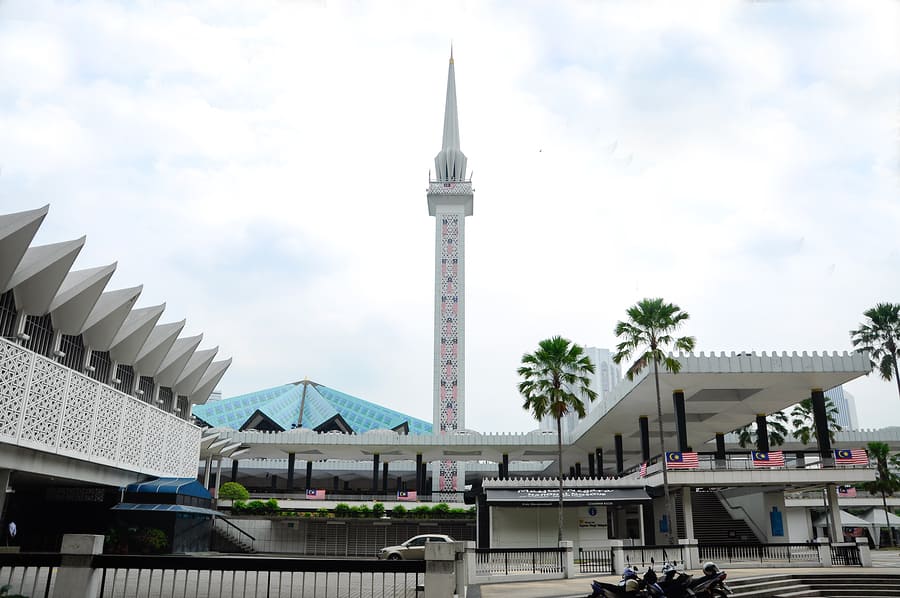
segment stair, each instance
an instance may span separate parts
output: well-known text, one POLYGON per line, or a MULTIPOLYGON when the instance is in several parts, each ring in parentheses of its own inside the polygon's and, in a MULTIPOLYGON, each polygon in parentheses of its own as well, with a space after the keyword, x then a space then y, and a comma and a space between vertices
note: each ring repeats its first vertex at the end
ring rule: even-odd
POLYGON ((224 529, 214 525, 210 541, 211 549, 217 552, 251 554, 257 552, 249 541, 242 539, 237 533, 230 533, 224 529))
POLYGON ((875 573, 871 574, 848 573, 842 571, 831 574, 820 573, 784 574, 728 580, 728 584, 734 592, 730 598, 844 598, 900 596, 900 575, 875 573))
POLYGON ((713 491, 692 491, 692 507, 693 513, 694 535, 700 544, 726 544, 759 545, 760 541, 748 525, 743 519, 733 519, 722 503, 717 493, 713 491))

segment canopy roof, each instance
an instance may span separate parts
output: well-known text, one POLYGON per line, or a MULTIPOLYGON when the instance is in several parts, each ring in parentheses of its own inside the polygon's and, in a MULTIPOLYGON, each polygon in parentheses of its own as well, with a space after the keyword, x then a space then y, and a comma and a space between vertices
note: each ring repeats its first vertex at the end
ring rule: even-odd
POLYGON ((173 494, 208 499, 213 499, 208 490, 194 478, 160 478, 147 482, 132 484, 127 487, 126 491, 130 493, 153 494, 173 494))
MULTIPOLYGON (((886 526, 885 512, 884 509, 874 508, 861 515, 861 518, 865 520, 874 526, 886 526)), ((900 517, 888 511, 887 516, 890 526, 900 527, 900 517)))
MULTIPOLYGON (((871 523, 846 511, 841 510, 841 527, 872 527, 871 523)), ((829 525, 828 517, 821 515, 813 522, 813 527, 828 527, 829 525)))
POLYGON ((194 506, 170 504, 148 504, 126 503, 120 503, 114 506, 110 510, 125 511, 143 511, 166 512, 181 514, 192 514, 205 515, 213 517, 224 517, 224 515, 218 511, 194 506))

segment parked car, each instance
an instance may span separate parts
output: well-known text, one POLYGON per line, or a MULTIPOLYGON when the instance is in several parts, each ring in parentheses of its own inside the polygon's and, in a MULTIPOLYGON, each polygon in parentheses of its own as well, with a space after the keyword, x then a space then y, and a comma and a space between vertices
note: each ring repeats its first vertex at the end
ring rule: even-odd
POLYGON ((423 560, 424 556, 426 543, 433 542, 451 542, 455 541, 449 536, 436 534, 425 534, 416 536, 399 545, 386 547, 377 554, 377 558, 381 560, 423 560))

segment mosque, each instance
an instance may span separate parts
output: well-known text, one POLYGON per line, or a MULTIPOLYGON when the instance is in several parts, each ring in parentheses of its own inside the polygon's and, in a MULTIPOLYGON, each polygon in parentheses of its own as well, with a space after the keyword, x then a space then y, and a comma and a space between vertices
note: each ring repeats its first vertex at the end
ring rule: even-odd
MULTIPOLYGON (((62 531, 97 531, 109 509, 160 511, 160 505, 142 504, 148 493, 165 497, 173 520, 218 518, 204 489, 191 482, 196 475, 213 496, 223 481, 235 480, 301 509, 309 495, 331 507, 338 501, 409 500, 478 505, 474 536, 480 546, 527 547, 556 545, 557 436, 540 429, 524 434, 477 433, 465 426, 465 218, 473 215, 474 193, 460 141, 454 61, 450 54, 442 138, 425 198, 435 225, 433 422, 426 422, 309 379, 274 381, 277 385, 236 397, 207 401, 232 361, 215 359, 217 348, 201 349, 202 336, 180 337, 185 322, 160 323, 165 305, 135 308, 141 287, 105 291, 115 265, 76 271, 71 269, 84 240, 29 247, 48 208, 0 217, 0 469, 0 482, 13 491, 4 515, 28 518, 23 529, 40 525, 42 511, 67 513, 33 534, 33 547, 52 548, 62 531)), ((654 545, 678 538, 741 543, 804 542, 827 531, 838 540, 846 519, 841 505, 877 508, 863 496, 839 498, 839 490, 873 480, 876 473, 859 450, 875 439, 900 449, 897 431, 850 431, 818 435, 809 446, 793 442, 770 448, 766 416, 811 398, 818 430, 827 430, 825 392, 869 373, 871 365, 865 353, 812 352, 678 354, 681 373, 661 372, 662 418, 656 416, 656 384, 647 369, 628 381, 601 358, 601 396, 585 419, 568 421, 562 434, 566 534, 578 548, 600 546, 616 538, 654 545), (758 441, 754 451, 736 445, 727 433, 753 423, 758 441), (663 477, 675 504, 674 522, 668 519, 663 477), (662 423, 666 450, 652 433, 662 423)))

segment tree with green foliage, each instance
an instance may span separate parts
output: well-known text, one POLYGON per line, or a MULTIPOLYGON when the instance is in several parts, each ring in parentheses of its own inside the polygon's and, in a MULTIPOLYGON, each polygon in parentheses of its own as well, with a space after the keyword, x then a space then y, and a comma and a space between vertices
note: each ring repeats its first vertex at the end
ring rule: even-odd
MULTIPOLYGON (((770 447, 773 446, 779 446, 784 443, 789 433, 788 426, 788 414, 779 411, 766 416, 766 430, 770 447)), ((760 442, 758 437, 755 422, 734 430, 738 435, 738 439, 740 446, 745 448, 752 445, 758 450, 761 450, 760 442)))
POLYGON ((555 419, 557 431, 559 500, 558 509, 558 540, 563 540, 563 469, 561 429, 561 419, 570 412, 582 419, 586 414, 583 398, 593 401, 598 394, 590 387, 589 375, 595 372, 594 366, 581 347, 560 336, 555 336, 540 342, 537 351, 523 355, 518 373, 522 380, 517 388, 525 400, 523 406, 539 421, 549 414, 555 419))
MULTIPOLYGON (((633 354, 637 354, 634 363, 627 369, 626 374, 629 380, 633 380, 636 374, 652 364, 655 384, 657 408, 659 443, 664 462, 666 453, 659 381, 659 365, 676 375, 681 369, 680 362, 666 353, 667 349, 688 352, 694 351, 695 337, 687 336, 678 337, 673 335, 690 316, 677 305, 665 302, 662 298, 644 298, 626 311, 628 319, 617 323, 614 332, 618 338, 623 339, 617 346, 613 360, 617 364, 630 359, 633 354)), ((665 507, 668 520, 669 542, 674 544, 677 533, 674 504, 670 497, 667 470, 663 462, 663 478, 665 507)))
POLYGON ((900 393, 900 370, 898 364, 900 333, 900 304, 878 303, 875 307, 867 310, 863 314, 867 320, 856 329, 850 331, 852 344, 859 351, 868 351, 873 368, 878 370, 882 378, 887 381, 896 380, 899 395, 900 393))
POLYGON ((220 487, 218 494, 219 498, 223 499, 238 500, 245 500, 249 499, 250 495, 247 489, 242 485, 236 482, 226 482, 220 487))
MULTIPOLYGON (((792 434, 794 438, 806 445, 813 439, 817 439, 817 433, 813 408, 813 403, 812 398, 808 398, 795 405, 791 411, 791 424, 793 428, 792 434)), ((830 398, 826 397, 825 407, 828 426, 828 431, 831 442, 835 440, 835 433, 842 430, 842 426, 837 423, 838 410, 835 406, 830 398)))
POLYGON ((895 492, 900 491, 900 477, 893 471, 900 468, 900 453, 890 454, 890 446, 884 442, 875 441, 868 443, 867 447, 870 460, 874 460, 876 464, 877 475, 876 480, 862 484, 862 488, 873 495, 881 494, 886 521, 889 532, 889 544, 894 547, 894 536, 888 515, 889 511, 886 500, 886 496, 892 496, 895 492))

